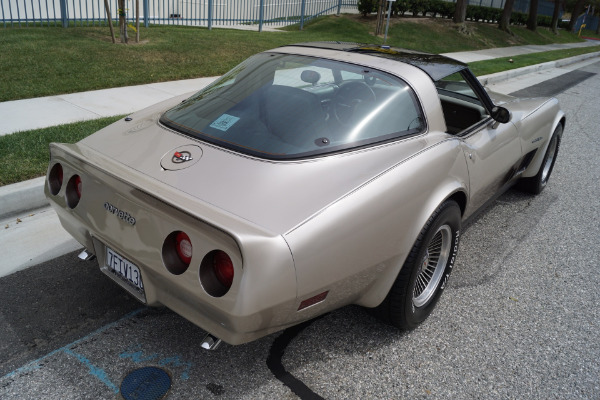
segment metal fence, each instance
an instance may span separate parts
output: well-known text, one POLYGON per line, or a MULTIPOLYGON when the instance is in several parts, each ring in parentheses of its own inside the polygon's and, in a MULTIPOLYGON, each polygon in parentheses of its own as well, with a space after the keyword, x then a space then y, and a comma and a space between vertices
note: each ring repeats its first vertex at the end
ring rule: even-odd
MULTIPOLYGON (((146 26, 150 24, 160 24, 202 26, 210 28, 215 25, 241 25, 251 27, 255 25, 261 31, 263 24, 278 25, 301 24, 320 15, 330 14, 357 10, 357 0, 126 0, 127 18, 132 21, 136 18, 136 2, 140 8, 140 22, 146 26)), ((4 27, 21 26, 83 26, 106 25, 108 21, 104 0, 0 0, 2 23, 4 27)), ((110 14, 114 21, 118 18, 117 0, 108 0, 110 14)))
MULTIPOLYGON (((479 6, 497 8, 503 8, 504 6, 505 0, 468 0, 468 5, 475 6, 479 6)), ((446 1, 450 1, 456 3, 456 0, 444 0, 446 1)))
POLYGON ((583 24, 585 24, 585 29, 586 29, 594 31, 598 29, 598 25, 600 24, 600 18, 596 16, 592 16, 586 13, 587 14, 582 14, 577 20, 574 26, 574 31, 578 33, 580 29, 583 24))

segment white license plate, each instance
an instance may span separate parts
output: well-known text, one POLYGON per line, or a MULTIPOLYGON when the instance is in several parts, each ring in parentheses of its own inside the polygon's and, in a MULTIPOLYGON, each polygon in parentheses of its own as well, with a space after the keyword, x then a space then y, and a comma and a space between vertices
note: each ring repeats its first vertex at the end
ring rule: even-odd
POLYGON ((121 256, 108 247, 106 247, 106 264, 109 269, 127 283, 143 293, 144 290, 141 273, 138 267, 121 256))

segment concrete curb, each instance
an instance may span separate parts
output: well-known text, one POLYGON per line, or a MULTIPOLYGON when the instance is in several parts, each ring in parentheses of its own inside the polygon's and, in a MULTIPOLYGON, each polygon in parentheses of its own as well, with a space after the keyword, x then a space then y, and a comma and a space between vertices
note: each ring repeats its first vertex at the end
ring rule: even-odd
POLYGON ((0 221, 9 217, 18 215, 20 213, 24 213, 47 206, 49 204, 44 193, 44 189, 45 177, 40 177, 34 179, 5 186, 0 187, 0 221))
POLYGON ((556 68, 572 64, 596 57, 600 57, 600 52, 594 52, 568 58, 529 66, 500 72, 479 77, 478 78, 482 85, 486 86, 486 85, 500 82, 519 76, 549 69, 556 68))
MULTIPOLYGON (((44 194, 44 190, 45 176, 27 181, 5 186, 0 188, 0 220, 46 206, 49 204, 44 194)), ((483 86, 503 81, 522 75, 554 68, 558 68, 592 58, 596 57, 600 57, 600 52, 594 52, 560 60, 525 67, 501 72, 484 76, 478 78, 483 86)))

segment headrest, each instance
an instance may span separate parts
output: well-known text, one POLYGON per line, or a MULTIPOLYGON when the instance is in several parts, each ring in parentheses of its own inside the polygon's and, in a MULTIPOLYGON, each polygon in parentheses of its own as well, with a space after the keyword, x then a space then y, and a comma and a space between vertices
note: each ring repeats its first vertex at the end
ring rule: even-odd
POLYGON ((318 72, 311 70, 304 70, 301 74, 301 80, 305 82, 310 83, 314 85, 319 81, 321 76, 318 72))

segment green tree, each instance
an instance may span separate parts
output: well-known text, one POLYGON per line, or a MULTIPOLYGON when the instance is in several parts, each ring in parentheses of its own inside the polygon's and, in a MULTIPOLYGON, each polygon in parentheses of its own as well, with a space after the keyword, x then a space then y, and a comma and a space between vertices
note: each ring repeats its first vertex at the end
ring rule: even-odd
MULTIPOLYGON (((359 0, 357 6, 358 10, 362 15, 366 17, 366 16, 374 11, 376 4, 376 0, 359 0)), ((118 0, 121 1, 123 0, 118 0)))

